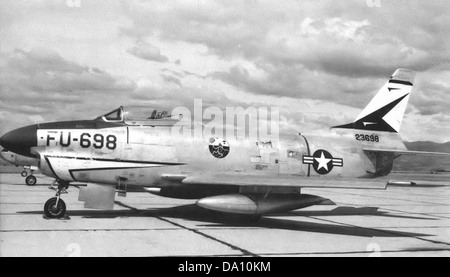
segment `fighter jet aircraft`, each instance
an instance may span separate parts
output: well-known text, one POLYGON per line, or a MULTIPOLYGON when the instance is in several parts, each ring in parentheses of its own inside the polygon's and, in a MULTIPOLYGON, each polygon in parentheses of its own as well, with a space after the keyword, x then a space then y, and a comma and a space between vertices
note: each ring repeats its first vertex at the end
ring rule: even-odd
MULTIPOLYGON (((293 210, 314 205, 331 203, 329 199, 301 193, 301 188, 366 189, 386 189, 387 181, 377 177, 387 176, 392 170, 394 160, 402 155, 449 155, 445 153, 434 153, 407 150, 398 133, 413 84, 414 72, 404 69, 398 69, 352 123, 331 127, 324 136, 297 134, 287 139, 282 136, 276 141, 259 138, 255 140, 241 139, 231 136, 222 137, 182 136, 171 131, 178 121, 164 112, 153 112, 150 117, 133 118, 128 110, 122 107, 92 120, 57 122, 37 124, 13 130, 0 138, 0 143, 4 148, 19 154, 39 159, 39 168, 42 173, 57 179, 56 196, 48 200, 44 206, 44 213, 50 218, 63 217, 67 208, 60 194, 73 182, 84 182, 88 185, 80 188, 79 201, 85 201, 85 208, 113 209, 116 191, 120 197, 131 191, 144 191, 166 197, 197 199, 197 205, 207 209, 223 212, 259 216, 269 213, 293 210)), ((191 124, 185 128, 193 128, 191 124)))
POLYGON ((23 156, 9 151, 3 150, 0 153, 0 158, 1 158, 10 163, 16 166, 23 166, 23 170, 21 173, 22 177, 26 177, 25 179, 25 183, 30 186, 34 186, 37 182, 36 178, 33 174, 37 171, 38 171, 38 165, 39 159, 23 156))

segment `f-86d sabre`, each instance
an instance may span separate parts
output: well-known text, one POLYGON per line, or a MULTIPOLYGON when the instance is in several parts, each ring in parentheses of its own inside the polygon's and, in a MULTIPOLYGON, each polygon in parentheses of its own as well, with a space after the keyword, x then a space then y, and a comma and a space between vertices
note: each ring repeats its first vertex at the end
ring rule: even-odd
POLYGON ((37 170, 38 172, 38 160, 34 158, 24 156, 11 152, 4 150, 3 149, 0 153, 0 158, 16 166, 16 167, 21 166, 23 166, 23 170, 21 173, 22 177, 26 177, 25 182, 28 186, 32 186, 36 185, 37 181, 36 177, 33 175, 37 170))
MULTIPOLYGON (((7 150, 39 160, 39 170, 44 174, 56 178, 58 185, 56 196, 48 200, 44 207, 45 214, 49 217, 63 217, 67 208, 60 194, 73 182, 84 182, 88 184, 80 189, 79 200, 84 201, 86 208, 113 209, 116 190, 121 197, 132 191, 147 192, 167 197, 191 199, 198 199, 197 204, 204 208, 224 212, 259 216, 268 213, 293 210, 314 205, 333 203, 328 199, 301 193, 301 188, 309 187, 343 189, 347 188, 386 189, 387 182, 377 177, 388 175, 392 171, 394 159, 402 155, 449 155, 445 153, 408 151, 398 134, 404 113, 413 86, 414 72, 404 69, 398 69, 352 123, 330 128, 325 136, 294 134, 290 136, 280 135, 279 139, 268 140, 262 137, 253 140, 230 137, 189 137, 178 135, 171 130, 179 121, 170 117, 166 112, 149 112, 145 118, 132 118, 128 110, 121 107, 93 120, 57 122, 37 124, 13 130, 0 138, 0 144, 7 150)), ((192 124, 182 128, 193 128, 192 124)))

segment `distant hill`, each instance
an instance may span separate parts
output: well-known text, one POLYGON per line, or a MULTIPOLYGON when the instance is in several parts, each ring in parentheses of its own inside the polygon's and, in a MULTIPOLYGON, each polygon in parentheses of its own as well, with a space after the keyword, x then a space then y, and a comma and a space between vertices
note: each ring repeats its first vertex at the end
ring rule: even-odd
MULTIPOLYGON (((401 156, 395 160, 393 171, 419 171, 423 172, 450 171, 450 157, 439 157, 423 156, 419 157, 415 156, 401 156)), ((438 143, 427 141, 418 141, 414 142, 404 142, 408 150, 417 151, 442 152, 450 153, 450 141, 445 143, 438 143)))

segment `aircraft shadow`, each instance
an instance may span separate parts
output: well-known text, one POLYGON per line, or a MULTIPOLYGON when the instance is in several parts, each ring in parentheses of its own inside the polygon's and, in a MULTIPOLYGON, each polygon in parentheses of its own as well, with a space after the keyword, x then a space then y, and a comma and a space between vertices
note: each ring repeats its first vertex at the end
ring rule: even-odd
MULTIPOLYGON (((259 221, 255 221, 251 218, 244 216, 238 216, 205 210, 193 204, 177 207, 154 210, 146 210, 142 213, 154 216, 170 218, 179 218, 196 221, 206 221, 211 223, 202 224, 197 226, 212 227, 240 227, 245 228, 254 227, 272 229, 289 230, 296 231, 342 235, 364 237, 396 237, 431 236, 426 234, 396 231, 384 230, 373 228, 369 228, 347 225, 311 222, 272 217, 262 217, 259 221)), ((290 213, 276 214, 280 216, 290 215, 290 213)))
POLYGON ((389 188, 401 187, 402 188, 439 188, 446 187, 449 185, 445 184, 416 184, 412 185, 406 184, 407 185, 399 184, 389 184, 388 187, 389 188))
POLYGON ((293 211, 288 213, 278 214, 273 215, 286 216, 305 216, 309 217, 318 216, 342 216, 361 215, 365 215, 385 217, 394 218, 408 219, 429 220, 437 220, 439 219, 427 217, 411 216, 397 214, 393 214, 388 212, 379 211, 379 207, 351 207, 341 206, 332 210, 326 211, 293 211))
MULTIPOLYGON (((260 228, 286 230, 352 236, 363 237, 417 237, 432 236, 427 234, 397 231, 363 227, 348 225, 328 223, 321 223, 287 219, 286 216, 300 216, 353 215, 378 215, 373 211, 378 208, 355 208, 343 207, 335 209, 331 211, 307 211, 303 212, 299 211, 273 215, 271 216, 283 216, 283 218, 269 217, 263 217, 257 221, 250 217, 222 213, 203 209, 194 204, 167 208, 139 210, 138 209, 128 210, 112 210, 108 211, 92 210, 71 210, 67 211, 67 216, 80 216, 84 218, 106 218, 129 217, 141 217, 145 218, 152 217, 168 219, 170 222, 170 218, 204 222, 205 223, 197 223, 197 227, 204 227, 251 228, 260 228)), ((31 211, 29 212, 19 212, 25 214, 42 214, 41 211, 31 211)), ((387 216, 382 214, 381 216, 387 216)))

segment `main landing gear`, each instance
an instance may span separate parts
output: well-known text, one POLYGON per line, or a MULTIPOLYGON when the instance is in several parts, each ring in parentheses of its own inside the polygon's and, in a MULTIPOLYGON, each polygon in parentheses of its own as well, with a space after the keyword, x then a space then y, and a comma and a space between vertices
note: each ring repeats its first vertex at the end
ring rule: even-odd
POLYGON ((61 199, 61 194, 67 193, 66 189, 69 187, 69 182, 64 181, 60 180, 55 180, 55 182, 48 188, 56 191, 56 195, 48 200, 47 201, 44 206, 44 212, 47 218, 60 218, 64 217, 66 210, 66 206, 65 202, 61 199), (55 187, 56 182, 57 183, 59 184, 55 187))
POLYGON ((30 175, 26 177, 25 181, 28 186, 32 186, 36 185, 37 181, 35 176, 34 175, 30 175))
POLYGON ((34 171, 32 170, 31 169, 29 174, 27 170, 23 170, 21 173, 22 178, 23 177, 26 177, 25 180, 26 185, 31 186, 32 186, 36 185, 37 181, 36 177, 33 175, 34 171))

